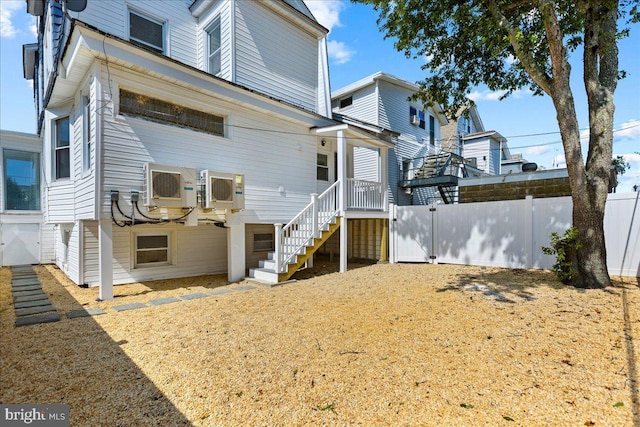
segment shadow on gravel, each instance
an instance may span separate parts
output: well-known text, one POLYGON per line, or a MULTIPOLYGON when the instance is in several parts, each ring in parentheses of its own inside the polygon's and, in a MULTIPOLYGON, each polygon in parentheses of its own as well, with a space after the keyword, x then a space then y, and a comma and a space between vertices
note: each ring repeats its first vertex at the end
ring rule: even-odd
MULTIPOLYGON (((71 425, 96 426, 100 425, 119 426, 163 425, 188 426, 190 422, 128 356, 122 347, 127 341, 115 342, 92 317, 69 319, 66 314, 83 308, 50 273, 39 270, 40 279, 46 278, 51 285, 43 290, 48 293, 61 318, 59 322, 14 328, 12 308, 0 312, 0 402, 7 404, 69 404, 71 425)), ((0 281, 0 299, 4 299, 10 291, 9 275, 2 275, 0 281)))

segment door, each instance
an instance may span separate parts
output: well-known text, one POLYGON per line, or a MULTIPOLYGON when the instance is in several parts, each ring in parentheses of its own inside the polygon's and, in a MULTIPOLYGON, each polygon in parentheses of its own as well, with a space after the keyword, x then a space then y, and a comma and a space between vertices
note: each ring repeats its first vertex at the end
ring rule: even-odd
POLYGON ((19 223, 15 224, 9 223, 3 223, 0 228, 2 243, 2 262, 3 266, 7 266, 29 264, 36 264, 40 263, 40 225, 36 223, 19 223))
POLYGON ((430 211, 431 206, 398 206, 395 224, 394 243, 396 250, 398 262, 431 262, 430 256, 433 255, 433 212, 430 211))

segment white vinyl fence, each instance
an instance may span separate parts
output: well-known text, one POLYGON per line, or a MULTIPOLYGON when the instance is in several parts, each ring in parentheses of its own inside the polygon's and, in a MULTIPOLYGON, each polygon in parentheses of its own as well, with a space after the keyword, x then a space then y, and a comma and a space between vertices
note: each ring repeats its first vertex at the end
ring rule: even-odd
MULTIPOLYGON (((541 246, 550 246, 550 234, 554 231, 562 235, 567 228, 571 226, 572 202, 570 197, 536 199, 529 197, 523 200, 423 206, 391 206, 390 211, 391 218, 390 262, 426 262, 505 267, 510 268, 533 268, 550 269, 556 257, 542 254, 541 246)), ((640 277, 640 193, 610 194, 607 203, 604 224, 608 266, 611 276, 623 276, 640 277)))

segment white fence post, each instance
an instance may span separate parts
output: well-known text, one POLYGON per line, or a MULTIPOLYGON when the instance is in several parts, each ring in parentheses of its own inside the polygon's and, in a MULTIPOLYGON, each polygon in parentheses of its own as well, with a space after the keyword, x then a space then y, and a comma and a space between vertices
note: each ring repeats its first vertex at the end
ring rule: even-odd
POLYGON ((388 217, 389 223, 388 231, 389 237, 388 236, 389 242, 388 246, 389 248, 389 263, 397 263, 397 258, 396 247, 397 243, 396 230, 396 205, 390 202, 388 211, 389 215, 388 217))
POLYGON ((274 256, 276 265, 276 273, 281 273, 282 267, 281 269, 282 247, 282 231, 283 223, 278 223, 274 225, 275 227, 275 252, 274 256))

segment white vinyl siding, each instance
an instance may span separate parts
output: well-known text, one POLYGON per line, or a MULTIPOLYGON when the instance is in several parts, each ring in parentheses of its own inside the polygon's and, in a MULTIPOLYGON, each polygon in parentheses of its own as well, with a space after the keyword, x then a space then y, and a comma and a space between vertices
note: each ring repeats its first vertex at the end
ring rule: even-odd
POLYGON ((274 14, 260 2, 246 1, 236 2, 236 83, 289 102, 315 112, 317 103, 318 65, 318 42, 316 38, 290 22, 274 14))
MULTIPOLYGON (((187 227, 180 225, 143 225, 133 227, 119 228, 113 227, 113 243, 114 259, 113 270, 114 284, 118 284, 161 279, 223 273, 227 270, 227 230, 211 225, 201 225, 197 227, 187 227), (133 239, 138 234, 171 233, 174 247, 173 265, 159 266, 151 268, 133 268, 132 262, 134 251, 133 239)), ((90 286, 95 286, 99 285, 98 238, 98 222, 88 220, 85 224, 84 239, 84 282, 90 286)))
POLYGON ((126 40, 129 38, 128 17, 129 10, 156 21, 164 23, 165 39, 165 54, 179 61, 196 68, 198 55, 197 46, 197 23, 189 11, 192 0, 126 0, 110 0, 108 1, 88 1, 86 9, 81 12, 69 12, 70 16, 97 28, 102 31, 126 40))
MULTIPOLYGON (((294 124, 289 121, 280 120, 274 115, 239 106, 235 107, 227 101, 218 100, 212 96, 157 81, 147 76, 110 66, 110 75, 122 84, 153 96, 159 95, 158 87, 162 87, 162 96, 171 99, 176 103, 191 108, 224 111, 229 119, 230 134, 229 139, 130 117, 109 114, 113 105, 107 103, 104 112, 104 191, 102 195, 102 216, 109 215, 110 209, 109 190, 119 190, 121 195, 128 194, 133 190, 142 192, 144 180, 143 167, 147 161, 161 164, 244 174, 246 184, 244 217, 254 218, 252 222, 286 222, 295 216, 309 201, 309 195, 315 191, 316 137, 309 135, 309 124, 294 124)), ((127 198, 121 198, 121 205, 125 211, 131 208, 127 198)), ((102 86, 105 91, 109 90, 106 81, 102 86)), ((103 98, 109 99, 107 91, 103 98)))
POLYGON ((351 94, 341 97, 335 104, 336 111, 347 116, 352 117, 371 124, 378 124, 378 103, 376 87, 372 84, 351 94), (341 101, 351 96, 352 104, 340 108, 341 101))

